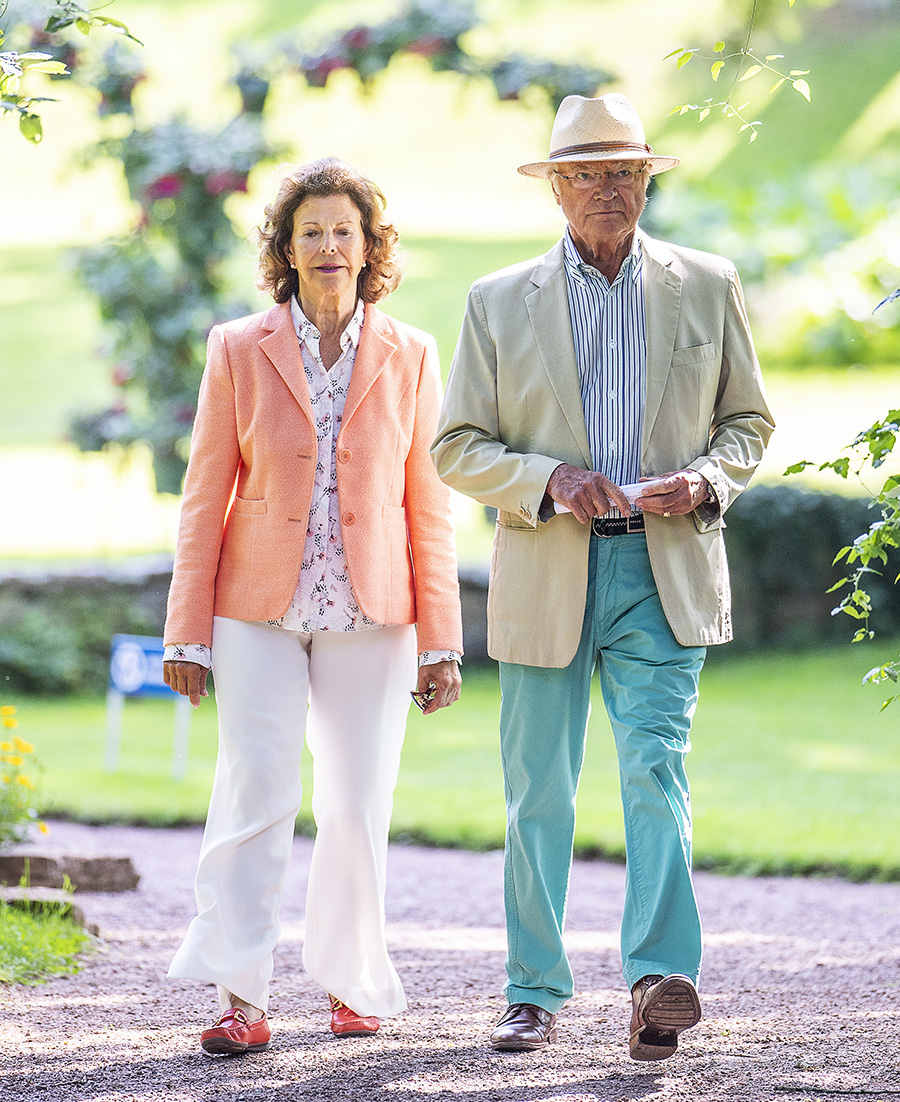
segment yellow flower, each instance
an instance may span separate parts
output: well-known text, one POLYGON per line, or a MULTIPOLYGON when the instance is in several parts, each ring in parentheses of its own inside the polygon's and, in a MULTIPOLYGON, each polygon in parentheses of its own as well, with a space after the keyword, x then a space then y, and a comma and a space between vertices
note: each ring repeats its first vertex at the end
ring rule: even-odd
POLYGON ((7 774, 2 774, 2 783, 7 785, 11 783, 12 779, 11 775, 7 774))
POLYGON ((16 706, 6 705, 4 706, 0 706, 0 716, 11 716, 15 715, 16 711, 16 706))
POLYGON ((13 743, 7 741, 5 742, 0 742, 0 751, 7 753, 11 753, 14 749, 13 743))
POLYGON ((49 834, 49 829, 45 822, 39 821, 37 825, 40 833, 45 834, 49 834))
POLYGON ((4 728, 11 729, 17 728, 19 724, 17 719, 12 717, 3 717, 0 723, 4 728))
POLYGON ((14 739, 15 748, 21 753, 26 754, 34 752, 34 746, 17 736, 14 739))
POLYGON ((34 790, 35 786, 31 779, 23 774, 21 774, 16 777, 16 782, 23 787, 34 790))
POLYGON ((7 764, 15 766, 19 766, 23 764, 23 759, 21 756, 12 754, 4 754, 1 760, 7 764))

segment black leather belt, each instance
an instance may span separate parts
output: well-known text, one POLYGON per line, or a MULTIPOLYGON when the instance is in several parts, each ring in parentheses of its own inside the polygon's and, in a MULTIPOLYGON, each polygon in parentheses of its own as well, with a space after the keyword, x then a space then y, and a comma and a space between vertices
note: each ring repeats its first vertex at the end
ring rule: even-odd
POLYGON ((592 529, 595 534, 605 539, 616 535, 642 533, 646 530, 643 513, 635 513, 627 517, 605 518, 592 518, 592 529))

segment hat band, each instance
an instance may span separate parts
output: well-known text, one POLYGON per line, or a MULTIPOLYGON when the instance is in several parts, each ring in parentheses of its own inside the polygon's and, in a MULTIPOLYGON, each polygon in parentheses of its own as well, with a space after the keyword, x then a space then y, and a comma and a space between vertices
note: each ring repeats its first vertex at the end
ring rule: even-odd
POLYGON ((595 152, 612 152, 631 151, 652 154, 652 147, 638 143, 620 142, 597 142, 567 147, 550 152, 550 161, 563 158, 573 159, 573 155, 595 152))

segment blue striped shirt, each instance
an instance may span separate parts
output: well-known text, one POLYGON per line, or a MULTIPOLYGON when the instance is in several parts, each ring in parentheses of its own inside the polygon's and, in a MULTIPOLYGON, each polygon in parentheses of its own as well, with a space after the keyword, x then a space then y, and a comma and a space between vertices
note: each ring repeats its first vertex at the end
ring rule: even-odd
POLYGON ((640 476, 641 440, 643 424, 646 366, 646 324, 642 272, 642 251, 636 233, 632 247, 612 285, 602 273, 582 260, 567 230, 564 241, 565 267, 571 325, 580 380, 585 421, 594 469, 602 473, 619 486, 637 482, 640 476))

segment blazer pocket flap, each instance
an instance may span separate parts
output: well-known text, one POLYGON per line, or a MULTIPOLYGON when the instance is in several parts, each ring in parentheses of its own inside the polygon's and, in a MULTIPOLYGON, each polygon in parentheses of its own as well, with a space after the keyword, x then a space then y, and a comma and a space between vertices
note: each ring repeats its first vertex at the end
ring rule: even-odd
POLYGON ((715 344, 710 342, 700 345, 674 349, 672 357, 672 366, 677 367, 708 361, 716 358, 716 351, 715 344))
POLYGON ((529 523, 516 513, 502 511, 498 511, 496 522, 498 526, 502 528, 531 531, 535 530, 534 525, 529 523))
POLYGON ((248 499, 235 496, 233 510, 234 514, 267 514, 267 503, 265 499, 248 499))

